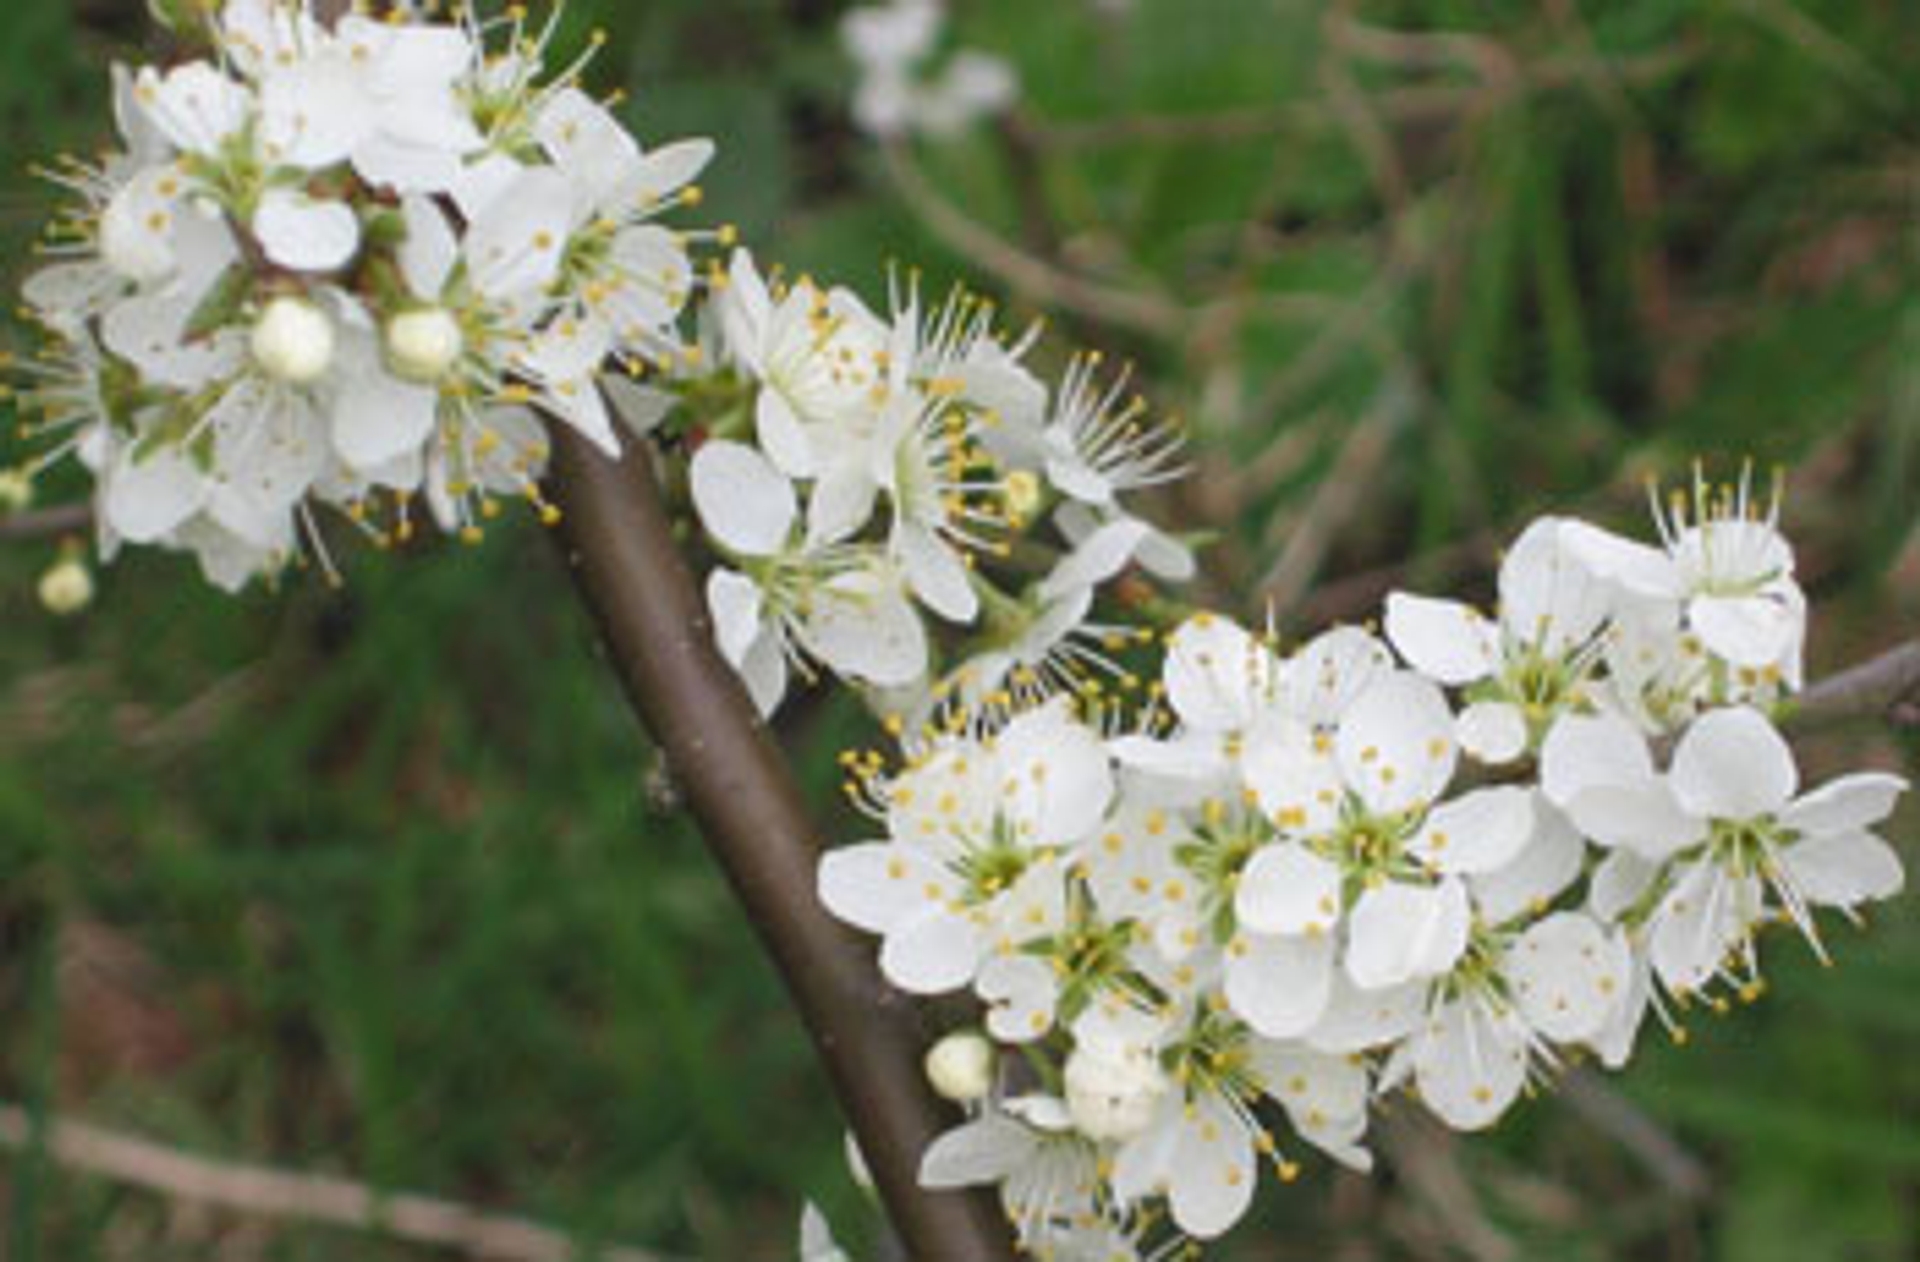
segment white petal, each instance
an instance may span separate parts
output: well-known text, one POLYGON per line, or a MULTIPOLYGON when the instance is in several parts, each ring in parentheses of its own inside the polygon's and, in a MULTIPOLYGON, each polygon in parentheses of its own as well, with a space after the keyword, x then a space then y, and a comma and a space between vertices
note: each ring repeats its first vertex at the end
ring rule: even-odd
POLYGON ((1497 1014, 1480 1003, 1457 1001, 1447 1004, 1415 1040, 1413 1057, 1414 1070, 1423 1103, 1448 1126, 1469 1132, 1489 1127, 1516 1099, 1525 1081, 1526 1057, 1523 1027, 1511 1013, 1497 1014))
POLYGON ((1234 622, 1218 615, 1202 613, 1186 620, 1169 640, 1163 678, 1169 703, 1187 725, 1201 730, 1221 732, 1239 729, 1247 725, 1260 699, 1271 687, 1278 668, 1270 652, 1234 622))
POLYGON ((1393 881, 1362 893, 1349 920, 1349 940, 1345 962, 1348 975, 1361 989, 1375 990, 1448 972, 1464 951, 1472 917, 1464 887, 1452 878, 1431 889, 1393 881))
POLYGON ((1224 995, 1230 1007, 1258 1033, 1269 1038, 1295 1038, 1311 1030, 1324 1013, 1332 987, 1334 942, 1332 935, 1288 937, 1244 933, 1229 944, 1224 970, 1224 995))
POLYGON ((1203 1240, 1216 1237, 1238 1222, 1250 1204, 1257 1174, 1251 1135, 1235 1113, 1215 1093, 1200 1095, 1180 1121, 1168 1196, 1173 1219, 1183 1232, 1203 1240))
POLYGON ((1500 657, 1499 629, 1476 610, 1461 603, 1393 592, 1386 600, 1385 632, 1396 650, 1413 668, 1442 685, 1460 686, 1491 675, 1500 657))
POLYGON ((1395 1043, 1414 1031, 1424 1016, 1430 983, 1420 980, 1378 990, 1360 990, 1342 972, 1336 971, 1331 996, 1320 1023, 1305 1037, 1308 1044, 1323 1052, 1345 1055, 1395 1043))
POLYGON ((445 216, 432 199, 416 196, 403 198, 401 208, 407 233, 395 252, 402 274, 415 298, 431 301, 438 299, 458 258, 459 245, 445 216))
POLYGON ((1039 1140, 1025 1125, 998 1114, 990 1114, 938 1135, 922 1156, 919 1174, 920 1186, 934 1191, 999 1182, 1030 1159, 1039 1140))
POLYGON ((1354 701, 1375 682, 1393 669, 1392 655, 1385 644, 1366 631, 1351 626, 1333 628, 1313 638, 1286 660, 1281 686, 1284 708, 1307 723, 1322 727, 1336 725, 1354 701))
POLYGON ((162 446, 143 456, 128 458, 115 469, 105 486, 105 516, 116 532, 130 542, 149 543, 161 539, 206 504, 210 491, 209 480, 186 454, 171 446, 162 446))
POLYGON ((962 624, 970 624, 978 613, 979 603, 969 572, 956 551, 931 531, 913 521, 897 521, 893 535, 893 546, 914 593, 932 610, 947 621, 962 624))
POLYGON ((1586 854, 1585 840, 1561 811, 1536 796, 1532 832, 1519 854, 1497 870, 1473 877, 1468 883, 1479 915, 1490 924, 1497 925, 1550 902, 1579 877, 1586 854))
POLYGON ((1533 522, 1512 545, 1502 563, 1499 580, 1502 625, 1511 635, 1556 657, 1586 642, 1597 632, 1610 610, 1611 600, 1608 588, 1575 559, 1563 542, 1563 520, 1546 516, 1533 522))
POLYGON ((314 170, 344 161, 356 146, 376 129, 374 102, 364 89, 355 70, 345 57, 328 56, 311 58, 274 71, 265 79, 260 92, 260 139, 265 152, 278 163, 314 170))
POLYGON ((992 956, 981 968, 975 986, 977 993, 990 1004, 986 1020, 988 1031, 996 1039, 1005 1043, 1020 1043, 1041 1037, 1052 1028, 1058 985, 1053 969, 1039 957, 1018 953, 992 956))
POLYGON ((1121 572, 1131 561, 1137 548, 1150 531, 1145 523, 1131 518, 1122 518, 1107 523, 1081 542, 1057 564, 1039 586, 1038 594, 1042 600, 1053 600, 1068 592, 1099 586, 1121 572))
POLYGON ((1800 637, 1801 619, 1789 605, 1762 595, 1739 597, 1699 596, 1688 602, 1688 622, 1709 650, 1736 666, 1760 669, 1780 663, 1800 637))
POLYGON ((1243 869, 1235 898, 1235 916, 1242 927, 1258 934, 1295 934, 1318 933, 1330 935, 1339 922, 1342 905, 1342 878, 1339 866, 1296 843, 1282 842, 1261 848, 1243 869))
POLYGON ((1592 918, 1577 912, 1559 912, 1534 924, 1510 947, 1502 969, 1519 1010, 1536 1031, 1554 1041, 1564 1043, 1584 1041, 1598 1035, 1627 991, 1631 959, 1622 933, 1607 934, 1592 918))
POLYGON ((1908 784, 1903 777, 1886 773, 1867 772, 1844 776, 1824 784, 1802 796, 1780 812, 1779 823, 1786 829, 1805 834, 1837 833, 1868 827, 1888 817, 1908 784))
POLYGON ((313 199, 291 190, 274 188, 263 194, 252 220, 252 231, 270 261, 296 271, 322 272, 338 269, 351 260, 359 245, 359 221, 352 209, 343 202, 313 199))
POLYGON ((1745 820, 1777 812, 1789 802, 1798 787, 1798 774, 1790 748, 1776 730, 1758 711, 1743 706, 1713 711, 1701 716, 1682 736, 1674 754, 1671 777, 1675 798, 1692 814, 1720 819, 1745 820))
POLYGON ((910 846, 873 842, 834 848, 822 856, 818 871, 818 894, 823 905, 836 917, 855 927, 871 933, 889 933, 906 917, 929 907, 926 885, 938 882, 938 871, 910 846))
POLYGON ((977 929, 965 918, 941 908, 927 907, 896 923, 888 930, 880 956, 880 967, 887 979, 904 991, 916 994, 939 994, 964 986, 973 978, 980 959, 981 946, 977 929))
POLYGON ((1762 894, 1757 879, 1733 878, 1711 862, 1701 861, 1688 866, 1655 911, 1649 954, 1655 971, 1670 990, 1684 992, 1698 989, 1716 974, 1729 953, 1744 942, 1762 912, 1762 894))
POLYGON ((1016 829, 1033 844, 1069 844, 1088 836, 1103 819, 1114 788, 1106 747, 1090 728, 1070 718, 1063 705, 1056 704, 1018 716, 1000 734, 997 762, 999 802, 1016 829))
POLYGON ((1634 785, 1601 785, 1581 790, 1565 808, 1572 821, 1584 834, 1605 847, 1624 847, 1654 861, 1662 860, 1700 840, 1706 834, 1707 822, 1681 809, 1666 781, 1651 778, 1634 785))
POLYGON ((806 429, 785 395, 771 385, 763 385, 758 392, 755 408, 756 434, 760 447, 776 467, 792 478, 808 478, 818 475, 819 464, 806 429))
POLYGON ((1532 790, 1515 786, 1498 786, 1475 790, 1433 808, 1407 849, 1437 871, 1467 874, 1489 873, 1509 863, 1526 845, 1534 830, 1532 790))
POLYGON ((1340 722, 1335 749, 1346 781, 1376 813, 1393 813, 1425 804, 1437 796, 1451 779, 1457 760, 1453 717, 1437 685, 1413 672, 1397 671, 1380 678, 1357 699, 1340 722))
POLYGON ((1581 790, 1597 785, 1639 784, 1653 775, 1653 761, 1644 735, 1622 716, 1610 712, 1592 716, 1571 714, 1559 718, 1548 733, 1541 749, 1541 783, 1548 800, 1564 809, 1581 790))
POLYGON ((1904 873, 1899 856, 1889 844, 1871 832, 1857 830, 1815 836, 1783 849, 1780 861, 1795 889, 1810 903, 1851 909, 1863 902, 1884 900, 1898 894, 1904 886, 1904 873))
POLYGON ((1566 521, 1561 528, 1561 541, 1574 561, 1596 577, 1615 584, 1626 591, 1642 597, 1673 599, 1683 595, 1684 583, 1678 568, 1665 552, 1577 521, 1566 521))
POLYGON ((333 406, 332 434, 335 451, 348 465, 361 470, 377 467, 423 444, 435 428, 439 398, 436 388, 396 379, 370 362, 343 376, 340 392, 333 406))
POLYGON ((709 611, 714 624, 716 642, 728 663, 739 668, 762 633, 762 600, 758 586, 739 572, 717 567, 708 577, 706 592, 709 611))
POLYGON ((1619 849, 1608 855, 1595 869, 1589 888, 1588 909, 1604 923, 1613 923, 1638 902, 1660 874, 1661 866, 1627 849, 1619 849))
POLYGON ((1456 734, 1462 748, 1479 761, 1491 765, 1507 764, 1525 753, 1529 739, 1529 728, 1523 712, 1517 705, 1498 701, 1482 701, 1470 704, 1457 715, 1456 734))
POLYGON ((1254 792, 1262 809, 1285 836, 1311 836, 1329 831, 1337 824, 1345 799, 1345 783, 1330 742, 1299 724, 1289 723, 1276 726, 1262 725, 1247 742, 1241 754, 1241 771, 1245 786, 1254 792))
POLYGON ((924 624, 896 583, 861 570, 837 577, 816 593, 802 633, 808 649, 839 673, 885 687, 911 684, 926 670, 928 651, 924 624))
POLYGON ((569 237, 573 201, 570 186, 558 172, 545 167, 519 170, 473 222, 462 245, 472 283, 481 294, 500 300, 521 297, 542 291, 555 276, 569 237))
POLYGON ((741 443, 719 440, 706 443, 693 456, 689 473, 692 498, 704 527, 720 544, 737 554, 755 557, 772 556, 786 546, 799 510, 791 483, 757 451, 741 443))

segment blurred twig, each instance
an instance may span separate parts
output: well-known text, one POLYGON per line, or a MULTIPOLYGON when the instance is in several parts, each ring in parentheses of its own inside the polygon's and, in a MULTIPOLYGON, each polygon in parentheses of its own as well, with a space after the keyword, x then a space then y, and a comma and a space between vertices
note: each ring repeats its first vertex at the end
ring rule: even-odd
POLYGON ((90 532, 92 524, 92 507, 85 503, 58 505, 0 516, 0 540, 33 540, 64 535, 90 532))
POLYGON ((906 202, 937 238, 1038 306, 1064 309, 1101 323, 1158 337, 1176 336, 1187 318, 1179 307, 1142 292, 1109 286, 1086 278, 1020 248, 948 200, 926 178, 906 147, 894 142, 883 147, 888 172, 906 202))
POLYGON ((1685 1200, 1703 1199, 1712 1189, 1712 1180, 1704 1164, 1631 1101, 1617 1093, 1586 1069, 1573 1069, 1560 1081, 1561 1094, 1573 1111, 1636 1158, 1672 1197, 1685 1200))
MULTIPOLYGON (((388 1195, 364 1184, 337 1177, 291 1173, 255 1164, 211 1159, 77 1121, 54 1119, 37 1126, 25 1109, 0 1104, 0 1146, 17 1151, 41 1145, 54 1161, 72 1170, 125 1183, 178 1200, 258 1216, 299 1221, 378 1234, 500 1262, 573 1262, 585 1247, 562 1232, 521 1218, 490 1214, 451 1201, 406 1193, 388 1195)), ((629 1247, 600 1245, 592 1255, 610 1262, 663 1262, 661 1255, 629 1247)))

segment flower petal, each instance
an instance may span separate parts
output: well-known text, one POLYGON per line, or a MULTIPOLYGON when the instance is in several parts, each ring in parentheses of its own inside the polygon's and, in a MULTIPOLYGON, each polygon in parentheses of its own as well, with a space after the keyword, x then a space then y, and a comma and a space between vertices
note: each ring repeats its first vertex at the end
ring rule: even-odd
POLYGON ((1746 706, 1711 711, 1694 722, 1680 738, 1672 763, 1671 780, 1676 800, 1692 814, 1718 819, 1745 820, 1778 812, 1792 797, 1798 786, 1798 774, 1790 748, 1770 722, 1758 712, 1746 706))
POLYGON ((1223 976, 1225 997, 1230 1007, 1258 1033, 1269 1038, 1296 1038, 1312 1029, 1325 1011, 1332 985, 1335 943, 1332 935, 1289 937, 1244 933, 1229 943, 1223 976))
POLYGON ((1533 791, 1517 786, 1498 786, 1475 790, 1433 808, 1408 846, 1410 852, 1439 872, 1476 874, 1494 871, 1511 861, 1528 842, 1534 831, 1533 791))
POLYGON ((704 528, 723 546, 742 556, 770 557, 786 546, 799 510, 791 483, 758 451, 741 443, 719 440, 705 443, 693 456, 689 473, 692 498, 704 528))
POLYGON ((1387 637, 1404 660, 1423 675, 1445 686, 1459 686, 1482 679, 1493 673, 1500 656, 1499 629, 1476 610, 1458 602, 1428 598, 1395 591, 1387 597, 1385 623, 1387 637))

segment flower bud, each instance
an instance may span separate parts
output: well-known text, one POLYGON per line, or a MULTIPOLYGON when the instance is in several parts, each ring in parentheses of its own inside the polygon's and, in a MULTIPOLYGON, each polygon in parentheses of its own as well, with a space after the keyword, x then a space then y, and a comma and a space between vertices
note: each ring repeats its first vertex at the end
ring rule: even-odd
POLYGON ((253 325, 250 342, 252 356, 264 374, 291 385, 307 385, 319 380, 331 366, 335 347, 335 335, 331 322, 319 308, 302 298, 283 296, 270 300, 253 325))
POLYGON ((457 319, 443 307, 431 307, 399 313, 387 323, 385 337, 388 363, 394 374, 406 380, 427 384, 437 381, 457 363, 464 349, 464 339, 457 319))
POLYGON ((1076 1129, 1095 1141, 1123 1142, 1146 1131, 1169 1084, 1151 1048, 1141 1045, 1100 1043, 1081 1043, 1067 1059, 1064 1070, 1065 1099, 1076 1129))
POLYGON ((25 509, 32 504, 34 496, 34 486, 32 478, 24 469, 5 469, 0 471, 0 511, 17 512, 25 509))
POLYGON ((968 1103, 985 1097, 992 1087, 993 1049, 986 1039, 974 1032, 965 1031, 947 1035, 934 1044, 925 1056, 925 1072, 936 1093, 948 1100, 958 1103, 968 1103))
POLYGON ((67 554, 42 575, 38 583, 37 594, 44 607, 57 616, 66 616, 76 613, 91 603, 95 588, 90 572, 80 558, 67 554))

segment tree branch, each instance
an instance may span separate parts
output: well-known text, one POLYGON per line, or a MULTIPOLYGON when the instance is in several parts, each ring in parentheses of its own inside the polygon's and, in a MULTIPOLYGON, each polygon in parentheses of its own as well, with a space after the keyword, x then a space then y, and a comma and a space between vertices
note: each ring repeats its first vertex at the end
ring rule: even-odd
MULTIPOLYGON (((502 1262, 568 1262, 582 1255, 583 1244, 556 1230, 519 1218, 489 1214, 454 1202, 407 1193, 389 1195, 364 1184, 336 1177, 285 1172, 259 1165, 198 1157, 151 1141, 68 1120, 51 1120, 38 1124, 19 1106, 0 1104, 0 1147, 24 1152, 41 1143, 53 1160, 64 1167, 146 1189, 171 1198, 269 1218, 288 1219, 383 1235, 502 1262)), ((662 1262, 656 1255, 633 1248, 601 1245, 592 1255, 608 1262, 662 1262)))
POLYGON ((1900 726, 1920 726, 1920 637, 1912 638, 1865 661, 1815 683, 1790 701, 1785 724, 1797 730, 1819 727, 1851 717, 1880 716, 1900 726))
POLYGON ((926 1193, 916 1182, 921 1153, 948 1121, 925 1082, 916 1019, 911 1004, 883 984, 866 949, 826 914, 815 895, 816 836, 791 773, 734 674, 715 650, 705 606, 672 535, 644 443, 632 443, 622 461, 610 460, 564 426, 556 426, 551 495, 563 511, 561 536, 578 588, 595 617, 607 656, 638 716, 659 745, 690 810, 790 989, 907 1251, 916 1259, 990 1262, 1012 1258, 1009 1234, 988 1194, 926 1193))

